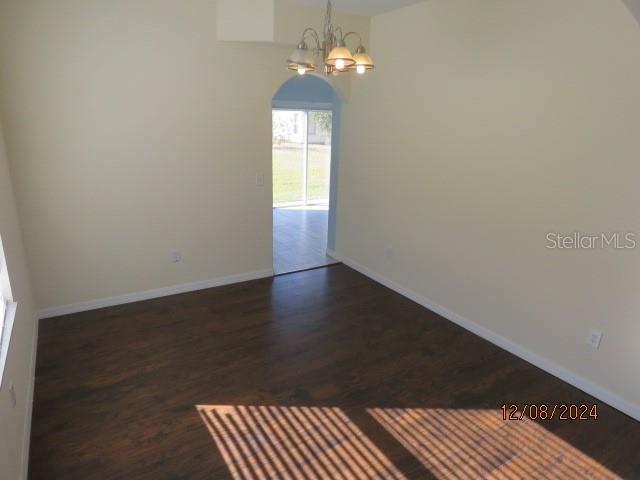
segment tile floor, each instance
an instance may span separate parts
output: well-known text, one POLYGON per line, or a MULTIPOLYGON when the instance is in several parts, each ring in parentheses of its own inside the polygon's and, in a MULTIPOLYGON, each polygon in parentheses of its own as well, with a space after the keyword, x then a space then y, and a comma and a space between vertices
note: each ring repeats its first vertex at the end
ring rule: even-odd
POLYGON ((318 206, 310 206, 308 207, 296 207, 274 208, 273 214, 274 233, 273 252, 274 273, 279 274, 286 273, 332 264, 337 262, 326 255, 328 220, 328 207, 318 206))

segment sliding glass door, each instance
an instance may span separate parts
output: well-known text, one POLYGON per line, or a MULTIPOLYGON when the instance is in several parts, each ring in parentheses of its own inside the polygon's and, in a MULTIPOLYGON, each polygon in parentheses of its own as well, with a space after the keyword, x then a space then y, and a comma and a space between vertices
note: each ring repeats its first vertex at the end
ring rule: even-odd
POLYGON ((329 196, 331 154, 331 137, 332 115, 331 111, 278 110, 273 110, 273 185, 274 189, 273 202, 275 207, 302 205, 329 205, 329 196))

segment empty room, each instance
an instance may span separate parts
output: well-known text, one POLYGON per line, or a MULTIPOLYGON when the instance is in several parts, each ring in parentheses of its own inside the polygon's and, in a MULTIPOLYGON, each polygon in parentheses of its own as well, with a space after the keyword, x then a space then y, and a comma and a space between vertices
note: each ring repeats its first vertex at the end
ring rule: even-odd
POLYGON ((0 0, 0 480, 295 480, 640 479, 640 0, 0 0))

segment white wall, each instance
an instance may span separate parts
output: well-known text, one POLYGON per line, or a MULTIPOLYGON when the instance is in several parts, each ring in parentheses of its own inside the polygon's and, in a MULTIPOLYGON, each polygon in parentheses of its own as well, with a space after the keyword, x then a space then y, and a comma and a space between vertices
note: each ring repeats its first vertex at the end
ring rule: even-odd
POLYGON ((230 41, 273 42, 274 38, 275 18, 274 0, 217 0, 216 20, 217 28, 217 38, 221 40, 230 41))
POLYGON ((36 324, 34 306, 28 276, 20 229, 14 201, 12 186, 1 126, 0 127, 0 234, 7 263, 14 300, 18 303, 0 394, 0 478, 12 479, 25 478, 27 458, 34 374, 34 344, 36 340, 36 324), (9 388, 11 384, 15 384, 16 400, 16 408, 12 406, 9 388))
MULTIPOLYGON (((291 47, 272 44, 219 42, 216 33, 216 1, 208 0, 77 1, 1 0, 0 7, 0 110, 4 114, 6 135, 37 305, 41 309, 69 305, 205 280, 268 272, 272 265, 271 198, 271 99, 278 88, 292 73, 285 69, 291 47), (173 249, 183 252, 183 262, 175 264, 170 261, 173 249), (255 187, 256 174, 266 175, 265 187, 255 187)), ((297 6, 293 15, 278 14, 278 29, 284 37, 293 28, 303 32, 298 18, 314 12, 321 17, 322 9, 297 6), (287 29, 287 18, 296 25, 287 29)), ((362 28, 367 39, 370 19, 341 13, 338 18, 362 28)), ((349 94, 349 85, 343 81, 335 84, 345 99, 349 94)))
POLYGON ((350 105, 345 109, 338 216, 337 252, 372 271, 535 354, 539 358, 612 393, 640 418, 640 348, 640 251, 562 251, 545 249, 547 232, 635 232, 640 236, 640 188, 640 28, 621 1, 583 0, 433 0, 373 18, 371 36, 379 69, 352 89, 350 105), (585 343, 590 327, 605 332, 600 351, 591 350, 585 343))
POLYGON ((271 97, 289 76, 285 61, 291 49, 269 45, 217 42, 214 0, 79 1, 75 0, 43 1, 3 0, 0 4, 0 105, 5 117, 5 129, 37 304, 41 308, 69 304, 196 281, 271 269, 271 97), (169 253, 174 249, 183 251, 183 263, 172 264, 169 253), (255 187, 256 173, 266 174, 266 187, 255 187))
MULTIPOLYGON (((217 0, 217 38, 226 41, 261 42, 268 42, 295 47, 300 41, 303 30, 307 27, 315 28, 317 32, 322 33, 323 22, 326 11, 326 3, 314 6, 302 5, 297 1, 287 0, 217 0)), ((355 31, 361 34, 364 42, 368 45, 369 35, 370 17, 346 13, 333 7, 332 18, 334 25, 342 27, 344 33, 355 31)), ((349 38, 348 43, 354 50, 357 46, 357 40, 349 38)), ((313 48, 315 44, 311 37, 307 37, 309 48, 313 48)))

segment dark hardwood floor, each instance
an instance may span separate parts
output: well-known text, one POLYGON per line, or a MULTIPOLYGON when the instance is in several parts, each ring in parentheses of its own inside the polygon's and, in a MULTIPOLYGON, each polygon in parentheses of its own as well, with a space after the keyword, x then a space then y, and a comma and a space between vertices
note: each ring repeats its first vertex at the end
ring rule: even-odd
POLYGON ((232 479, 227 466, 195 405, 306 407, 339 407, 406 478, 435 478, 429 470, 365 409, 443 409, 454 412, 498 410, 503 403, 599 404, 598 420, 565 422, 556 420, 537 423, 553 438, 561 439, 623 478, 640 478, 640 423, 599 402, 585 394, 346 267, 338 266, 45 320, 40 323, 30 467, 30 479, 232 479))

